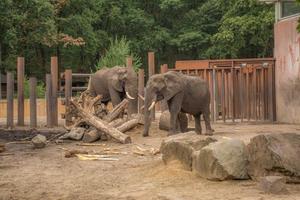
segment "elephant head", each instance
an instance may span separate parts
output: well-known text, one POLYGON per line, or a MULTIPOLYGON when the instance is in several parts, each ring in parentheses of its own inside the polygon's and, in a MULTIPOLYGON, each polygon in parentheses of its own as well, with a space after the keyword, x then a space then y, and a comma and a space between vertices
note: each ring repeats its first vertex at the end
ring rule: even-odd
POLYGON ((130 113, 128 114, 137 113, 137 102, 138 90, 137 75, 133 69, 132 68, 120 67, 116 67, 116 71, 112 74, 112 87, 119 92, 125 94, 129 101, 128 111, 130 113))
POLYGON ((182 78, 182 74, 175 72, 171 71, 163 74, 154 75, 151 77, 149 79, 146 86, 145 97, 144 115, 145 117, 144 134, 142 135, 147 136, 148 136, 150 126, 151 122, 150 116, 150 112, 154 107, 156 102, 163 100, 168 101, 173 98, 176 94, 182 91, 183 91, 185 83, 184 84, 184 79, 182 78))

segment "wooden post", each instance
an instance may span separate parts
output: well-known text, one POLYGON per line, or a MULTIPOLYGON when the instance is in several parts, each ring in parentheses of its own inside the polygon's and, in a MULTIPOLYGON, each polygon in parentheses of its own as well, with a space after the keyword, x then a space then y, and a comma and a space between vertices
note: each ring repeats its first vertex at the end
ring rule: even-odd
POLYGON ((273 103, 274 105, 274 98, 273 94, 274 90, 273 85, 273 69, 272 65, 269 64, 268 69, 268 103, 269 101, 268 105, 269 117, 268 115, 269 120, 273 122, 274 120, 275 122, 274 108, 273 103))
POLYGON ((253 101, 254 99, 253 104, 254 109, 253 107, 253 110, 254 118, 257 122, 257 83, 256 85, 257 81, 257 72, 256 67, 253 67, 253 101))
POLYGON ((17 123, 19 126, 23 126, 24 124, 24 57, 18 57, 17 60, 17 80, 18 104, 18 119, 17 123))
POLYGON ((65 69, 65 103, 66 113, 65 122, 68 127, 72 122, 72 117, 69 112, 70 102, 70 100, 72 96, 72 71, 71 69, 67 69, 66 71, 65 69))
POLYGON ((144 97, 144 69, 139 69, 138 74, 138 95, 139 93, 138 98, 138 103, 139 113, 143 113, 142 107, 144 106, 144 100, 140 98, 143 97, 144 97))
POLYGON ((246 88, 247 86, 246 91, 246 96, 247 100, 246 103, 247 101, 246 107, 247 105, 247 120, 250 121, 250 114, 251 116, 250 107, 250 103, 251 105, 250 98, 250 89, 249 84, 250 86, 249 81, 249 73, 250 69, 249 71, 249 66, 247 66, 246 77, 246 88))
POLYGON ((165 73, 168 72, 168 65, 167 64, 163 64, 161 67, 161 73, 165 73))
POLYGON ((244 76, 243 71, 244 70, 241 66, 240 71, 239 76, 240 74, 239 81, 239 93, 240 97, 239 95, 240 99, 239 99, 240 101, 240 114, 241 122, 243 122, 244 114, 244 79, 243 81, 244 76))
POLYGON ((213 122, 216 122, 216 111, 215 113, 216 109, 216 75, 215 66, 212 71, 212 77, 211 81, 212 80, 211 84, 212 88, 212 100, 211 98, 212 106, 212 111, 211 111, 213 122))
MULTIPOLYGON (((148 52, 148 68, 149 78, 153 75, 155 74, 155 63, 154 52, 148 52)), ((150 115, 152 120, 155 120, 155 109, 154 107, 151 111, 151 114, 150 115)))
POLYGON ((226 115, 225 104, 225 73, 223 68, 222 70, 222 85, 221 94, 222 98, 221 96, 222 108, 222 116, 223 122, 226 122, 225 113, 226 115))
POLYGON ((29 80, 30 92, 30 126, 33 128, 37 127, 37 104, 36 100, 37 96, 36 91, 37 83, 37 79, 35 77, 31 77, 29 80))
POLYGON ((131 58, 130 56, 126 58, 126 65, 128 68, 132 68, 133 67, 133 63, 132 56, 131 58))
POLYGON ((47 127, 51 127, 53 126, 52 119, 53 119, 52 114, 53 109, 52 104, 52 89, 51 78, 51 74, 46 74, 46 107, 47 123, 47 127))
POLYGON ((12 72, 8 72, 7 75, 7 128, 13 128, 14 122, 14 89, 14 77, 12 72))
POLYGON ((52 106, 51 112, 52 110, 52 124, 55 126, 59 125, 58 124, 58 105, 57 100, 58 82, 58 58, 56 57, 51 57, 51 81, 52 85, 51 90, 52 88, 51 94, 52 98, 51 102, 52 106))

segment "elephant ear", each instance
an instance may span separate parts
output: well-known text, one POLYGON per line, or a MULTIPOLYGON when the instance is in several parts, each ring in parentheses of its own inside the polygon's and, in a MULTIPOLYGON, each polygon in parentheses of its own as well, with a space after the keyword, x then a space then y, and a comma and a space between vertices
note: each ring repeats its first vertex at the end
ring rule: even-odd
POLYGON ((182 76, 177 72, 169 72, 164 75, 164 81, 166 85, 166 90, 164 93, 164 97, 167 101, 174 97, 176 94, 184 90, 184 80, 182 76))
POLYGON ((119 79, 118 74, 114 74, 111 78, 111 83, 113 88, 118 91, 121 92, 123 92, 123 87, 121 81, 119 79))

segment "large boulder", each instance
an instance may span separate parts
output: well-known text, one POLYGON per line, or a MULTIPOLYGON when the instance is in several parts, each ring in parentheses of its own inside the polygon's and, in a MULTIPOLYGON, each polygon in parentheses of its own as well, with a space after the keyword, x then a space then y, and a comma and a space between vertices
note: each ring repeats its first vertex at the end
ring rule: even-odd
POLYGON ((300 183, 300 134, 292 133, 284 133, 280 134, 272 134, 260 135, 252 138, 248 145, 249 157, 248 174, 254 179, 258 179, 258 177, 274 175, 284 176, 288 183, 300 183))
POLYGON ((193 170, 202 177, 211 180, 241 179, 249 179, 246 168, 247 164, 247 153, 246 146, 243 141, 235 139, 225 139, 214 143, 210 143, 209 145, 194 153, 193 158, 193 170))
POLYGON ((276 176, 268 176, 261 178, 259 184, 259 189, 266 193, 277 194, 282 194, 287 193, 286 183, 286 179, 284 177, 276 176))
MULTIPOLYGON (((169 131, 170 127, 170 113, 169 111, 165 111, 161 113, 159 121, 159 129, 162 130, 169 131)), ((180 129, 182 132, 186 132, 188 127, 188 119, 185 113, 181 113, 181 111, 178 115, 178 118, 180 129)))
POLYGON ((170 161, 175 160, 179 160, 187 170, 192 170, 192 160, 194 151, 200 150, 202 148, 213 142, 214 142, 218 141, 214 138, 200 135, 198 135, 194 132, 189 132, 185 133, 179 134, 169 137, 163 141, 160 148, 160 152, 162 153, 162 158, 165 164, 166 164, 170 161))

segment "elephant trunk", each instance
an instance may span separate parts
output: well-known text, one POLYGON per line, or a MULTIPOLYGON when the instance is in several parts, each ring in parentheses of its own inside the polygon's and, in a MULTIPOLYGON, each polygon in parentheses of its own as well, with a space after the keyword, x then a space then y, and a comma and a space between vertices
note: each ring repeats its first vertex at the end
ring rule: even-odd
POLYGON ((145 98, 144 115, 144 131, 143 136, 147 136, 149 135, 149 131, 152 119, 151 118, 151 114, 150 116, 151 111, 153 108, 156 102, 156 95, 151 92, 148 89, 146 92, 145 98))

